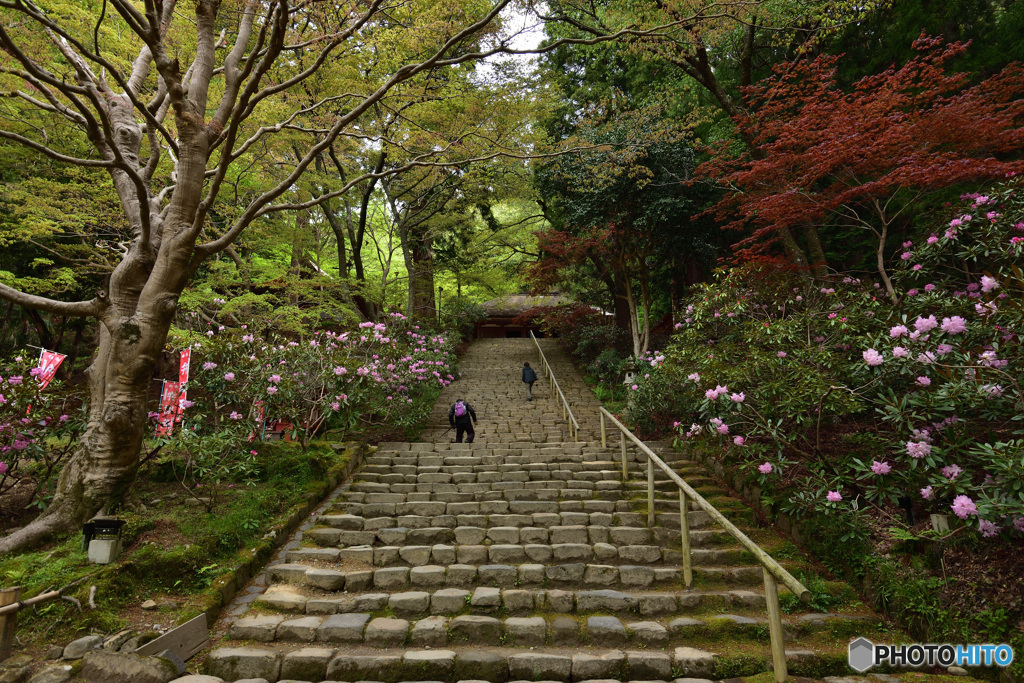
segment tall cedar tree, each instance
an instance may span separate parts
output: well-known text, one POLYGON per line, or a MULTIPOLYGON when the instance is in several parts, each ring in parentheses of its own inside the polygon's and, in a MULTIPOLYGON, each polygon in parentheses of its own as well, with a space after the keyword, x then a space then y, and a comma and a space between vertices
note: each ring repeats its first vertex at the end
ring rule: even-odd
POLYGON ((732 190, 710 210, 729 228, 753 227, 753 232, 737 246, 740 259, 763 257, 780 230, 796 228, 804 223, 850 225, 870 230, 877 238, 877 268, 892 300, 897 298, 886 271, 886 240, 893 222, 925 194, 964 183, 991 180, 1024 170, 1018 154, 1024 146, 1024 67, 1016 62, 971 88, 966 73, 947 74, 944 67, 967 49, 961 42, 944 45, 941 40, 922 36, 914 44, 917 55, 905 64, 859 80, 848 93, 837 87, 837 55, 776 68, 774 76, 745 92, 757 116, 738 116, 735 123, 763 154, 732 157, 724 146, 696 170, 697 179, 713 179, 732 190))

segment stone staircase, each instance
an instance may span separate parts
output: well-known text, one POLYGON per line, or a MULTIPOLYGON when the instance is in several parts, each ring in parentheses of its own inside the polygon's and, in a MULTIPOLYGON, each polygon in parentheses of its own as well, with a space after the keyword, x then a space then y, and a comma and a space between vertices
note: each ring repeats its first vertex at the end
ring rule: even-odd
MULTIPOLYGON (((519 375, 523 360, 536 361, 531 340, 489 340, 474 343, 462 361, 462 378, 444 390, 422 443, 383 443, 354 476, 353 481, 283 562, 270 567, 271 585, 246 615, 232 624, 226 640, 205 659, 204 672, 222 680, 318 681, 491 681, 670 681, 678 679, 719 679, 768 669, 770 663, 761 567, 696 507, 689 515, 695 584, 688 591, 682 581, 677 489, 667 478, 656 479, 655 528, 647 528, 646 474, 636 453, 628 451, 631 479, 622 482, 618 448, 601 448, 596 399, 552 341, 541 342, 580 423, 580 442, 570 441, 559 405, 543 376, 534 389, 534 402, 528 402, 519 375), (475 444, 454 444, 447 433, 447 408, 458 397, 474 405, 479 418, 475 444)), ((789 618, 787 656, 792 665, 841 667, 849 634, 871 636, 879 626, 872 617, 816 614, 789 618)), ((768 531, 756 529, 752 513, 707 477, 703 469, 661 444, 651 444, 689 483, 766 549, 791 546, 768 531)), ((791 572, 802 565, 798 559, 781 561, 791 572)))

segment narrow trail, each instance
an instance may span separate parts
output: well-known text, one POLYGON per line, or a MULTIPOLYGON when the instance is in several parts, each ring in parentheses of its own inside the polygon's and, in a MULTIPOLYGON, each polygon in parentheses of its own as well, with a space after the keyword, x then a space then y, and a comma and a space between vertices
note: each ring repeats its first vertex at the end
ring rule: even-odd
MULTIPOLYGON (((268 587, 238 609, 224 640, 207 658, 204 671, 227 682, 260 677, 269 681, 440 681, 679 681, 683 679, 723 679, 771 668, 761 567, 701 510, 689 512, 695 584, 687 591, 682 580, 678 503, 675 486, 667 479, 656 479, 655 527, 647 528, 646 474, 635 451, 628 451, 630 478, 623 482, 618 448, 601 448, 597 399, 553 341, 540 341, 580 424, 579 441, 572 441, 558 402, 542 375, 529 403, 520 376, 523 361, 538 365, 530 339, 475 341, 461 361, 461 377, 442 392, 419 443, 382 443, 304 532, 266 572, 268 587), (474 444, 453 444, 447 421, 448 406, 459 397, 472 403, 479 418, 474 444)), ((848 615, 786 615, 787 661, 803 671, 841 671, 851 635, 878 636, 881 623, 864 613, 848 615)), ((702 467, 661 443, 651 445, 699 492, 768 551, 791 546, 770 530, 758 529, 753 512, 717 484, 702 467)), ((779 559, 792 571, 803 566, 795 553, 779 559)))

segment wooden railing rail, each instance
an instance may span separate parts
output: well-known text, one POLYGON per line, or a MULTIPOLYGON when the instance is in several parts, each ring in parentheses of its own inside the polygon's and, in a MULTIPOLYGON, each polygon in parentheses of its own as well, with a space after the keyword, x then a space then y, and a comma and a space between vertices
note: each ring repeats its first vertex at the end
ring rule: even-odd
POLYGON ((626 439, 630 440, 647 458, 647 492, 648 526, 653 527, 655 522, 654 497, 655 468, 659 469, 678 487, 683 568, 684 580, 688 590, 692 584, 692 565, 688 517, 690 500, 714 521, 739 542, 762 565, 775 678, 778 683, 783 683, 788 677, 777 582, 781 582, 803 601, 808 602, 811 596, 809 590, 805 587, 772 557, 755 543, 695 490, 641 440, 637 437, 604 407, 600 408, 602 446, 607 448, 606 420, 620 431, 623 481, 629 477, 626 456, 626 439))
POLYGON ((537 351, 544 373, 548 378, 552 390, 557 393, 562 405, 563 413, 563 419, 568 421, 569 429, 574 441, 578 443, 579 428, 579 424, 571 409, 569 402, 561 389, 537 339, 531 329, 530 337, 533 341, 537 351))

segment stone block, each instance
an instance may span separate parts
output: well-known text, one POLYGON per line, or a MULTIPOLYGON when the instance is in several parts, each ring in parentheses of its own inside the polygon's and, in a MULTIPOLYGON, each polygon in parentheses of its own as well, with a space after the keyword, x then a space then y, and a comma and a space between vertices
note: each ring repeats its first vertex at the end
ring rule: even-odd
POLYGON ((505 635, 511 638, 513 643, 518 647, 529 646, 543 646, 547 633, 547 624, 543 617, 510 617, 503 622, 502 630, 505 635))
POLYGON ((381 529, 376 532, 377 539, 385 546, 399 546, 405 544, 409 529, 402 527, 393 527, 391 528, 381 529))
POLYGON ((489 546, 488 561, 493 564, 520 564, 527 561, 527 556, 522 546, 518 545, 498 544, 489 546))
POLYGON ((573 612, 574 604, 574 593, 569 591, 554 589, 546 591, 546 598, 548 609, 557 613, 569 613, 573 612))
POLYGON ((628 623, 626 627, 635 643, 645 645, 649 647, 659 647, 667 642, 669 638, 669 633, 667 629, 658 622, 650 621, 641 621, 637 622, 628 623))
POLYGON ((519 582, 524 585, 535 585, 543 583, 545 579, 545 569, 544 564, 526 563, 519 566, 518 571, 519 582))
POLYGON ((477 615, 461 615, 450 621, 449 629, 453 643, 470 643, 498 645, 501 634, 501 621, 495 618, 477 615))
POLYGON ((616 560, 618 557, 618 550, 613 544, 598 542, 593 547, 595 560, 602 561, 616 560))
POLYGON ((654 564, 660 562, 662 558, 660 547, 649 545, 628 545, 618 547, 618 554, 620 559, 625 562, 629 562, 645 564, 654 564))
POLYGON ((403 567, 395 567, 391 568, 379 569, 374 572, 374 586, 387 590, 392 590, 405 587, 409 585, 409 568, 403 567))
POLYGON ((345 681, 349 682, 364 681, 376 681, 384 683, 396 683, 403 678, 401 674, 401 657, 394 655, 358 655, 338 654, 329 662, 326 678, 332 681, 345 681))
POLYGON ((436 564, 441 565, 447 565, 454 564, 457 560, 457 554, 456 547, 452 545, 438 544, 431 547, 431 561, 436 564))
POLYGON ((302 649, 285 654, 282 660, 280 676, 285 680, 289 679, 309 681, 319 681, 325 679, 328 665, 336 650, 327 648, 312 647, 302 649))
POLYGON ((651 681, 655 680, 666 681, 671 680, 672 672, 672 662, 670 656, 666 653, 645 651, 643 652, 631 651, 626 653, 626 675, 629 680, 638 680, 651 681))
POLYGON ((501 605, 501 593, 500 589, 493 587, 479 587, 474 590, 469 604, 476 609, 497 610, 501 605))
POLYGON ((518 527, 506 526, 496 526, 488 529, 486 535, 488 539, 490 539, 493 544, 516 545, 520 543, 520 531, 518 527))
POLYGON ((446 576, 446 585, 453 587, 467 587, 473 585, 478 573, 476 566, 463 564, 448 565, 446 576))
POLYGON ((365 626, 370 621, 370 615, 365 613, 349 613, 329 616, 321 623, 316 632, 316 640, 321 642, 338 643, 362 643, 365 626))
POLYGON ((323 617, 313 616, 283 621, 277 628, 276 640, 284 642, 312 642, 315 638, 317 630, 323 621, 323 617))
POLYGON ((411 568, 410 573, 410 584, 414 587, 433 588, 445 585, 445 570, 444 566, 436 565, 426 565, 411 568))
POLYGON ((365 644, 376 647, 398 647, 404 645, 409 633, 410 623, 404 619, 386 618, 375 618, 369 622, 365 630, 364 639, 365 644))
POLYGON ((473 649, 468 651, 461 652, 456 656, 455 674, 452 680, 463 681, 488 681, 494 683, 506 683, 509 671, 507 661, 502 655, 491 651, 479 649, 473 649))
POLYGON ((651 585, 654 581, 654 570, 649 567, 630 565, 623 565, 619 567, 620 583, 627 586, 645 587, 651 585))
POLYGON ((538 563, 545 563, 550 561, 553 557, 552 546, 544 544, 528 544, 522 547, 525 554, 531 562, 538 563))
POLYGON ((286 618, 281 615, 253 615, 241 618, 230 626, 228 637, 234 640, 251 640, 261 642, 273 642, 278 625, 286 618))
POLYGON ((502 564, 486 564, 479 567, 478 574, 479 582, 494 586, 505 587, 511 587, 515 585, 517 577, 517 570, 515 566, 502 564))
POLYGON ((367 590, 373 585, 374 576, 375 572, 370 570, 361 570, 359 571, 350 571, 346 573, 345 587, 347 591, 353 592, 367 590))
POLYGON ((550 528, 550 542, 552 545, 559 544, 586 544, 589 540, 587 527, 583 524, 567 526, 554 526, 550 528))
POLYGON ((673 656, 673 661, 676 671, 685 677, 711 678, 714 668, 714 653, 690 647, 680 647, 675 649, 673 656))
POLYGON ((481 545, 461 545, 456 547, 457 560, 459 564, 477 565, 484 564, 488 561, 488 550, 487 546, 481 545))
POLYGON ((525 612, 533 610, 535 606, 534 595, 532 591, 516 589, 504 590, 501 592, 502 604, 509 613, 525 612))
POLYGON ((577 609, 581 612, 601 611, 616 612, 636 611, 639 601, 637 597, 623 592, 612 590, 595 590, 593 591, 580 591, 576 593, 576 599, 577 609))
POLYGON ((606 647, 611 647, 624 645, 628 638, 626 630, 621 621, 615 617, 603 616, 592 616, 587 619, 587 634, 591 644, 606 647))
POLYGON ((308 598, 297 590, 291 587, 275 585, 269 587, 265 593, 256 601, 279 610, 287 612, 297 612, 301 613, 305 611, 305 606, 308 598))
POLYGON ((430 593, 422 591, 412 591, 392 594, 389 599, 388 604, 395 614, 404 616, 424 614, 428 612, 431 599, 430 593))
POLYGON ((374 612, 382 609, 387 605, 391 595, 387 593, 366 593, 354 597, 355 605, 356 609, 351 610, 357 612, 374 612))
POLYGON ((411 645, 417 647, 442 647, 448 645, 447 619, 440 616, 435 616, 419 620, 413 625, 410 640, 411 645))
POLYGON ((431 546, 417 545, 408 545, 400 548, 399 555, 403 561, 412 566, 421 566, 426 565, 430 562, 431 550, 431 546))
POLYGON ((651 593, 640 596, 639 612, 644 616, 667 615, 676 613, 679 608, 677 596, 670 593, 651 593))
POLYGON ((470 595, 469 590, 454 588, 446 588, 435 591, 431 597, 430 612, 435 615, 454 614, 464 609, 467 604, 467 599, 470 595))
POLYGON ((280 655, 274 651, 254 648, 220 648, 214 650, 206 657, 203 667, 206 674, 219 677, 228 681, 234 681, 247 678, 263 678, 274 681, 278 679, 281 665, 280 655))
POLYGON ((580 626, 576 620, 569 617, 562 616, 554 618, 551 622, 549 628, 552 644, 560 646, 575 646, 579 639, 580 626))
POLYGON ((623 674, 625 655, 622 651, 613 650, 601 654, 577 653, 572 656, 572 676, 574 681, 615 680, 619 680, 623 674))
POLYGON ((617 566, 609 565, 588 565, 584 574, 583 583, 589 586, 609 586, 618 583, 619 579, 619 570, 617 566))
POLYGON ((308 569, 305 574, 306 584, 313 587, 328 591, 340 591, 345 587, 346 577, 345 573, 337 570, 318 568, 313 567, 308 569))
POLYGON ((300 585, 304 583, 306 574, 309 568, 307 565, 295 563, 283 563, 268 567, 268 574, 271 581, 300 585))
POLYGON ((570 583, 576 586, 582 581, 587 565, 583 563, 573 563, 569 564, 564 564, 547 566, 545 570, 546 576, 550 581, 561 583, 570 583))
POLYGON ((455 542, 459 545, 481 545, 488 534, 486 529, 472 526, 459 526, 454 530, 455 538, 455 542))
POLYGON ((512 654, 508 659, 509 675, 513 680, 534 681, 552 681, 567 682, 571 679, 572 657, 559 655, 534 653, 512 654))
POLYGON ((374 565, 374 547, 367 545, 360 545, 341 549, 338 553, 338 557, 341 562, 354 563, 359 563, 369 565, 374 565))
POLYGON ((449 681, 454 673, 456 653, 450 650, 415 650, 404 653, 402 658, 403 674, 408 681, 449 681))

